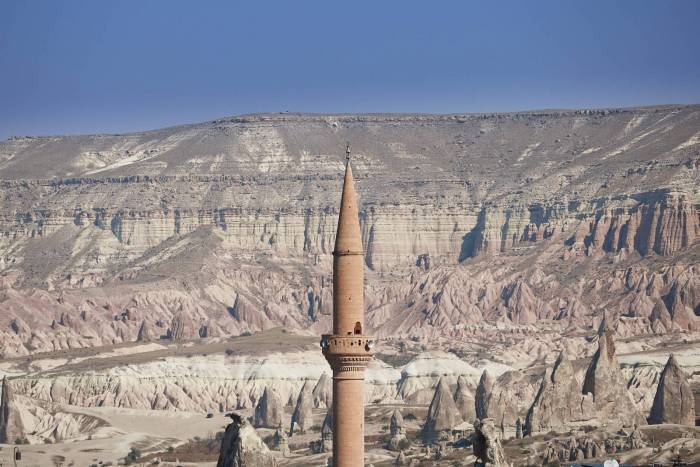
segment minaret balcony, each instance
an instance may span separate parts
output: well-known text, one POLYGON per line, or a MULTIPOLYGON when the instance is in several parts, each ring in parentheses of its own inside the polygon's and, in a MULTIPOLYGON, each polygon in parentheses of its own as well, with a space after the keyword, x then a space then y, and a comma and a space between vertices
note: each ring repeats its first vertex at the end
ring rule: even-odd
POLYGON ((324 355, 333 369, 339 371, 363 371, 372 359, 374 352, 373 350, 375 342, 374 337, 354 334, 344 336, 326 334, 322 336, 320 344, 324 355))

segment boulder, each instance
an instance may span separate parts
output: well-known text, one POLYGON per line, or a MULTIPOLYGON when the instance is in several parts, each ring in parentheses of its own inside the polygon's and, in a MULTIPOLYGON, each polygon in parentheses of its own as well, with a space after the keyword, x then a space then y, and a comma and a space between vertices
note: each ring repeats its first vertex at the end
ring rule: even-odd
POLYGON ((673 354, 671 354, 661 374, 654 400, 651 410, 649 420, 650 424, 659 424, 668 423, 686 425, 691 426, 695 426, 695 402, 693 393, 684 373, 673 354))

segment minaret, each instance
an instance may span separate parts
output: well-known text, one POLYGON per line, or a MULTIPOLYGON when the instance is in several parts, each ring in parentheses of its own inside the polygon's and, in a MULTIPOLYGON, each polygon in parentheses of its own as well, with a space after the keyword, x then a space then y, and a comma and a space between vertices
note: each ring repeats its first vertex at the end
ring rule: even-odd
POLYGON ((333 371, 333 466, 338 467, 355 467, 364 465, 364 372, 373 355, 372 348, 374 344, 373 338, 363 334, 364 325, 363 275, 364 257, 360 230, 357 199, 350 162, 350 145, 346 148, 347 159, 336 238, 333 267, 334 284, 333 335, 322 335, 321 344, 322 350, 333 371))

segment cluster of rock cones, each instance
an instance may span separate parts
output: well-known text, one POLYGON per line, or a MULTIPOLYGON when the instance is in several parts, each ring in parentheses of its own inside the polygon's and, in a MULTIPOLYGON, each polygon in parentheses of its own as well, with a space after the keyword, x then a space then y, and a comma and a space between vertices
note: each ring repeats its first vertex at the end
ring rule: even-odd
MULTIPOLYGON (((603 321, 598 332, 598 349, 589 363, 583 383, 578 380, 571 362, 564 352, 560 353, 552 369, 546 371, 535 399, 527 414, 524 425, 519 418, 516 422, 516 436, 520 437, 545 432, 565 432, 576 426, 625 427, 635 427, 648 424, 675 424, 695 426, 694 396, 685 376, 675 357, 671 354, 660 377, 652 408, 649 414, 643 414, 635 404, 627 388, 627 383, 616 357, 612 333, 603 321)), ((495 382, 488 372, 484 371, 475 392, 475 399, 471 399, 461 377, 454 398, 447 384, 441 379, 434 394, 422 432, 423 442, 429 443, 448 438, 458 425, 464 421, 473 422, 474 428, 473 442, 475 455, 487 464, 505 465, 500 440, 505 431, 502 425, 499 430, 490 416, 495 411, 491 404, 498 404, 496 400, 491 400, 495 382)))

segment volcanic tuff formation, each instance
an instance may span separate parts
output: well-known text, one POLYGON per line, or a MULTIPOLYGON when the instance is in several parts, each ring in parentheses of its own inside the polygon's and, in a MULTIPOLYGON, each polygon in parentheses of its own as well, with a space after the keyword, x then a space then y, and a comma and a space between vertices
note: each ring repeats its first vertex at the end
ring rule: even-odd
POLYGON ((541 387, 527 416, 525 424, 525 432, 529 434, 552 431, 562 432, 574 423, 593 419, 595 415, 592 395, 581 394, 581 385, 576 377, 570 362, 562 351, 559 356, 552 370, 547 372, 543 378, 541 387))
POLYGON ((352 142, 367 276, 367 331, 376 335, 467 336, 479 331, 473 323, 503 323, 531 334, 527 327, 542 320, 562 327, 594 325, 605 310, 620 323, 617 332, 626 335, 696 329, 700 310, 698 183, 700 179, 700 106, 471 115, 329 115, 272 114, 243 116, 126 135, 19 137, 0 143, 0 352, 6 356, 168 337, 174 340, 235 334, 280 326, 317 334, 330 330, 331 263, 345 140, 352 142))
POLYGON ((312 410, 312 391, 310 388, 310 382, 306 380, 299 393, 294 411, 291 418, 290 437, 294 434, 296 429, 297 430, 304 434, 311 425, 313 417, 312 410))
POLYGON ((474 421, 476 416, 475 411, 475 400, 471 393, 466 379, 464 376, 460 375, 458 379, 457 386, 454 397, 455 403, 462 419, 470 423, 474 421))
POLYGON ((266 387, 255 408, 254 417, 254 426, 257 427, 276 428, 283 423, 284 411, 284 405, 278 393, 273 389, 266 387))
POLYGON ((456 406, 449 387, 445 381, 441 378, 437 386, 431 403, 428 410, 428 414, 422 430, 422 437, 424 441, 429 443, 437 441, 443 432, 449 432, 462 421, 460 414, 456 406))
POLYGON ((611 330, 606 326, 604 320, 598 335, 598 350, 594 355, 588 368, 583 385, 582 393, 592 395, 593 403, 598 419, 603 423, 621 424, 625 426, 645 425, 646 420, 634 403, 627 389, 627 382, 622 373, 615 354, 615 347, 611 330))
POLYGON ((399 409, 394 409, 391 416, 389 428, 390 430, 390 439, 387 447, 391 450, 395 451, 400 450, 401 441, 406 439, 406 426, 402 415, 399 409))
POLYGON ((21 418, 15 405, 12 395, 12 390, 5 376, 2 381, 0 400, 0 443, 8 444, 17 442, 16 440, 24 438, 24 429, 21 418))
POLYGON ((484 466, 495 467, 509 467, 510 465, 507 461, 501 444, 500 435, 492 419, 475 420, 474 428, 475 430, 472 436, 473 440, 473 451, 476 458, 481 460, 481 462, 484 466))
POLYGON ((321 376, 312 393, 313 399, 314 408, 330 408, 332 405, 332 381, 328 373, 324 372, 321 376))
POLYGON ((661 374, 660 379, 649 419, 650 423, 656 424, 661 423, 667 423, 682 424, 690 426, 695 426, 695 399, 692 391, 684 373, 678 364, 674 355, 671 354, 665 367, 661 374))
POLYGON ((221 446, 217 467, 275 467, 277 463, 273 455, 269 452, 269 448, 265 444, 260 438, 253 427, 240 415, 236 413, 230 414, 232 421, 228 426, 225 431, 221 446))
POLYGON ((477 419, 486 419, 489 405, 489 400, 493 387, 493 380, 487 370, 484 370, 480 378, 475 395, 475 415, 477 419))

